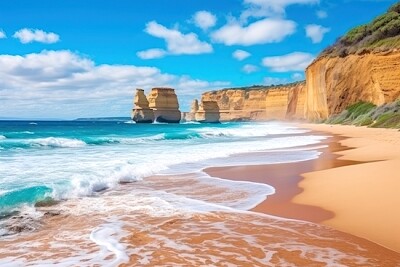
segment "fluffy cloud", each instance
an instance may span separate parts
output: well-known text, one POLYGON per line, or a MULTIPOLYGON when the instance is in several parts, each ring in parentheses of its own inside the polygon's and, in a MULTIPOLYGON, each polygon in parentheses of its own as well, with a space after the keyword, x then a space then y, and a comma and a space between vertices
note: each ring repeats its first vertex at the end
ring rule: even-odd
POLYGON ((151 67, 139 67, 131 65, 97 65, 90 59, 69 51, 42 51, 42 52, 20 56, 16 55, 0 55, 0 93, 1 97, 0 114, 4 117, 49 117, 70 118, 88 116, 116 116, 124 115, 129 116, 129 112, 132 107, 132 96, 135 88, 143 88, 147 90, 155 86, 170 86, 176 88, 183 108, 188 108, 193 97, 198 95, 201 90, 219 88, 230 84, 225 82, 210 82, 164 73, 157 68, 151 67))
POLYGON ((13 36, 15 38, 19 39, 21 43, 26 44, 26 43, 37 42, 45 43, 49 44, 58 42, 59 40, 59 35, 56 34, 52 32, 44 32, 43 30, 35 29, 29 29, 25 28, 16 32, 13 36))
POLYGON ((236 21, 232 21, 216 31, 212 33, 212 37, 215 42, 222 43, 226 45, 241 45, 248 46, 258 44, 262 44, 278 42, 282 41, 286 37, 294 33, 296 28, 296 23, 290 20, 267 18, 255 22, 245 26, 236 21))
POLYGON ((318 10, 316 13, 316 14, 319 19, 323 19, 328 17, 328 16, 327 12, 322 10, 318 10))
POLYGON ((241 61, 251 56, 252 55, 248 52, 243 50, 237 50, 233 52, 232 56, 236 59, 240 61, 241 61))
POLYGON ((258 71, 258 67, 254 65, 250 64, 247 64, 243 66, 242 71, 248 74, 258 71))
POLYGON ((213 52, 213 49, 211 45, 205 42, 200 41, 197 35, 193 33, 184 34, 179 31, 175 29, 169 29, 158 23, 154 21, 150 21, 146 26, 145 31, 149 34, 155 37, 159 38, 164 39, 167 45, 167 50, 163 54, 160 49, 152 49, 138 52, 138 56, 142 56, 150 58, 155 55, 159 57, 169 54, 176 55, 180 55, 184 54, 191 55, 207 53, 213 52))
POLYGON ((150 49, 138 52, 137 55, 139 58, 144 59, 151 59, 160 58, 164 57, 167 53, 165 50, 161 49, 154 48, 156 49, 150 49))
POLYGON ((199 11, 194 14, 193 19, 194 23, 200 28, 204 30, 206 30, 216 25, 217 20, 216 16, 211 13, 207 11, 199 11))
POLYGON ((2 30, 0 28, 0 39, 2 39, 7 38, 6 33, 2 30))
POLYGON ((286 7, 291 5, 298 4, 314 4, 319 3, 319 0, 244 0, 244 4, 247 6, 246 10, 242 13, 241 17, 245 20, 250 17, 264 17, 276 15, 284 15, 286 7))
POLYGON ((324 35, 330 31, 330 29, 328 28, 322 27, 324 26, 314 24, 310 24, 305 27, 306 32, 306 36, 310 38, 311 39, 313 43, 320 43, 323 39, 324 35))
POLYGON ((314 60, 314 56, 312 54, 301 52, 294 52, 289 54, 281 56, 266 57, 262 60, 262 64, 269 69, 274 72, 278 72, 299 71, 304 71, 307 66, 314 60))

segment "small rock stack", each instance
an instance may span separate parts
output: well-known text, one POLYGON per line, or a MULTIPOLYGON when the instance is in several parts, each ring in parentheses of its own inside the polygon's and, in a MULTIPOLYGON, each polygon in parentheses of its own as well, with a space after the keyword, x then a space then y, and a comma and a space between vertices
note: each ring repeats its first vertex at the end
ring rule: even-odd
POLYGON ((149 108, 149 103, 144 93, 144 89, 136 89, 136 95, 135 93, 134 103, 135 107, 132 112, 132 120, 133 120, 138 123, 152 123, 154 120, 154 114, 153 110, 149 108))

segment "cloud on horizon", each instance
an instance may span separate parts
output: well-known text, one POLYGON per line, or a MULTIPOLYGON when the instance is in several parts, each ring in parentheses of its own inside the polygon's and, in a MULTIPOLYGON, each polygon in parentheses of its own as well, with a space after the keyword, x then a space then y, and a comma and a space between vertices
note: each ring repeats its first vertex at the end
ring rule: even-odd
POLYGON ((132 107, 134 88, 142 88, 148 90, 155 86, 168 86, 177 89, 177 93, 180 97, 181 102, 188 101, 184 106, 189 104, 193 97, 200 95, 200 90, 209 90, 228 86, 230 82, 211 82, 195 79, 188 76, 179 76, 162 72, 156 67, 141 67, 130 65, 111 65, 105 64, 97 65, 90 59, 67 50, 59 51, 46 51, 24 55, 0 55, 0 92, 1 98, 0 115, 5 116, 11 116, 32 117, 31 114, 42 114, 41 117, 49 117, 70 118, 86 116, 120 115, 125 114, 129 117, 129 112, 132 107))

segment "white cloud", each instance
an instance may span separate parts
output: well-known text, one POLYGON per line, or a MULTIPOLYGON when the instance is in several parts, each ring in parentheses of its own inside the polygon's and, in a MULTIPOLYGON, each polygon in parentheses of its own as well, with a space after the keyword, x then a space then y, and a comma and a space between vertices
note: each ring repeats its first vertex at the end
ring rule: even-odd
POLYGON ((230 85, 226 82, 211 82, 193 79, 161 72, 157 67, 139 67, 131 65, 97 65, 90 59, 69 51, 41 51, 43 52, 24 55, 0 55, 0 94, 1 98, 0 113, 2 117, 52 117, 65 118, 103 116, 119 116, 124 115, 129 116, 132 105, 132 99, 135 88, 143 88, 147 90, 156 86, 170 86, 177 89, 177 93, 180 98, 180 105, 188 110, 192 99, 200 94, 199 90, 212 89, 218 88, 223 85, 230 85))
POLYGON ((216 31, 212 33, 212 37, 215 42, 223 43, 226 45, 241 45, 248 46, 258 44, 262 44, 278 42, 282 41, 286 37, 294 33, 296 28, 296 23, 289 20, 268 18, 266 19, 260 20, 250 24, 247 26, 242 26, 238 21, 232 21, 216 31))
POLYGON ((7 38, 6 33, 2 30, 0 28, 0 39, 4 39, 7 38))
POLYGON ((156 49, 150 49, 142 51, 139 51, 137 54, 138 57, 142 59, 153 59, 160 58, 164 57, 167 53, 165 50, 161 49, 160 49, 154 48, 156 49))
POLYGON ((304 75, 300 73, 295 73, 291 75, 291 77, 293 81, 297 81, 304 80, 304 75))
POLYGON ((299 71, 304 71, 307 66, 314 60, 314 56, 312 54, 301 52, 294 52, 289 54, 281 56, 266 57, 262 60, 262 64, 269 69, 274 72, 278 72, 299 71))
POLYGON ((252 55, 248 52, 243 50, 237 50, 233 52, 232 56, 236 59, 240 61, 241 61, 251 56, 252 55))
POLYGON ((37 42, 45 43, 49 44, 58 42, 59 40, 59 35, 56 34, 52 32, 44 32, 43 30, 35 29, 29 29, 25 28, 16 32, 13 36, 15 38, 19 39, 21 43, 26 44, 26 43, 37 42))
POLYGON ((328 17, 328 16, 327 12, 322 10, 318 10, 316 13, 316 14, 319 19, 323 19, 328 17))
POLYGON ((319 3, 319 0, 244 0, 244 4, 247 6, 246 10, 242 13, 241 18, 245 20, 250 17, 255 17, 257 18, 278 15, 284 15, 286 7, 291 5, 298 4, 315 4, 319 3))
POLYGON ((320 43, 323 39, 324 35, 330 31, 330 29, 328 28, 322 27, 324 26, 314 24, 310 24, 305 27, 306 32, 306 36, 310 38, 311 39, 313 43, 320 43))
POLYGON ((183 55, 181 54, 191 55, 209 53, 213 52, 213 49, 211 45, 205 42, 200 41, 195 33, 184 34, 179 31, 175 29, 169 29, 158 23, 154 21, 150 21, 152 22, 147 23, 145 31, 149 34, 155 37, 159 38, 164 39, 167 45, 167 51, 163 54, 161 53, 161 49, 151 49, 143 51, 137 52, 138 56, 151 56, 150 57, 155 55, 160 57, 168 54, 173 55, 183 55))
POLYGON ((204 30, 206 30, 216 25, 217 20, 216 16, 211 13, 207 11, 199 11, 194 14, 193 19, 194 23, 200 28, 204 30))
POLYGON ((258 71, 258 67, 254 65, 250 64, 247 64, 243 66, 242 71, 248 74, 258 71))

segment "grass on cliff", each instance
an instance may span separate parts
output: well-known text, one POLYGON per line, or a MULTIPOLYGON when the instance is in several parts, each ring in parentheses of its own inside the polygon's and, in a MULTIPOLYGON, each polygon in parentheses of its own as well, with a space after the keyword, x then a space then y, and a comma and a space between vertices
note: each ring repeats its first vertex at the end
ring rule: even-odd
POLYGON ((276 89, 282 87, 289 87, 296 86, 300 84, 305 84, 305 83, 304 79, 303 81, 299 81, 286 84, 282 84, 262 85, 256 85, 244 87, 229 88, 225 88, 220 90, 211 91, 211 93, 216 93, 221 91, 234 90, 245 90, 249 91, 254 90, 267 90, 276 89))
POLYGON ((378 52, 391 50, 396 48, 400 48, 400 1, 389 8, 389 10, 384 14, 377 17, 371 22, 367 24, 358 26, 352 29, 345 35, 337 40, 335 44, 329 47, 322 52, 322 55, 344 57, 350 54, 361 54, 373 51, 378 51, 378 52))
POLYGON ((355 104, 350 106, 340 114, 332 116, 324 122, 330 124, 340 124, 362 126, 367 126, 375 128, 393 128, 400 129, 400 100, 377 107, 371 103, 365 102, 359 102, 355 104))

